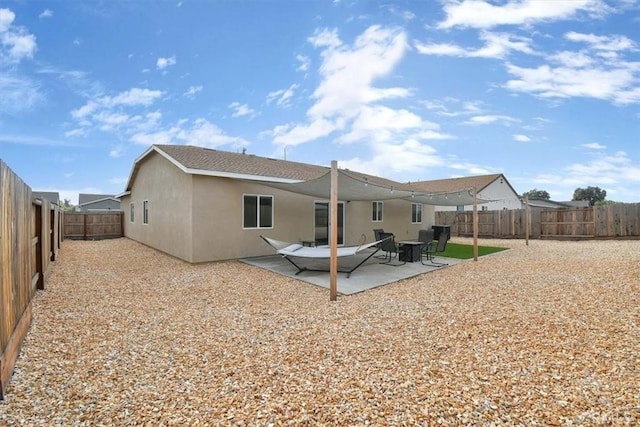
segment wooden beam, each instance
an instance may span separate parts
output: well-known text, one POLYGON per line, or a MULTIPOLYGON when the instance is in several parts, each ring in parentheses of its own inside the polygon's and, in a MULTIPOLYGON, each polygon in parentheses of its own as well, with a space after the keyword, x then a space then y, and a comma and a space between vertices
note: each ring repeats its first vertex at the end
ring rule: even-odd
POLYGON ((526 244, 528 247, 529 243, 530 229, 531 220, 530 207, 528 199, 528 195, 526 195, 525 198, 525 238, 526 244))
POLYGON ((478 261, 478 227, 479 229, 478 221, 477 198, 477 191, 476 187, 473 187, 473 249, 474 261, 478 261))
POLYGON ((330 301, 337 301, 337 272, 338 268, 337 257, 338 221, 338 184, 337 161, 331 161, 331 179, 330 202, 330 301))

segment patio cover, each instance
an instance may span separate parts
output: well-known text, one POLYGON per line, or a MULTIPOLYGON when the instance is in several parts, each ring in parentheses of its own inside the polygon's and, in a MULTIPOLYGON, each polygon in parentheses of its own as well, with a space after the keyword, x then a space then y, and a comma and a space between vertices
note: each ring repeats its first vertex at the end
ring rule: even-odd
MULTIPOLYGON (((431 205, 446 206, 473 205, 473 193, 471 189, 462 189, 446 193, 426 193, 412 189, 411 184, 400 183, 372 176, 346 170, 338 169, 338 199, 346 201, 369 201, 399 199, 431 205)), ((312 180, 290 183, 263 181, 259 182, 267 186, 323 199, 329 198, 331 186, 331 173, 329 170, 326 174, 312 180)), ((490 201, 478 199, 478 203, 490 201)))

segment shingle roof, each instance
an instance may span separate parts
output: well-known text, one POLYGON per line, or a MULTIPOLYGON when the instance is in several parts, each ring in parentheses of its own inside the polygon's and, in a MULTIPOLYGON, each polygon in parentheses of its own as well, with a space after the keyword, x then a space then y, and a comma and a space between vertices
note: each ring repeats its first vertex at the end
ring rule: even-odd
POLYGON ((496 180, 502 177, 504 180, 503 174, 489 174, 491 175, 472 176, 447 179, 413 182, 412 185, 424 192, 433 193, 440 193, 451 192, 474 187, 479 192, 496 180))
POLYGON ((106 194, 92 194, 80 193, 79 196, 79 203, 80 205, 96 201, 115 197, 114 195, 106 194))
POLYGON ((43 199, 45 199, 52 203, 59 204, 60 204, 60 201, 59 192, 34 191, 32 193, 33 197, 43 199))
POLYGON ((330 170, 326 167, 277 159, 263 157, 247 154, 236 153, 186 145, 156 145, 156 147, 188 169, 206 171, 212 171, 266 177, 282 178, 296 180, 307 180, 316 178, 323 175, 330 170))
MULTIPOLYGON (((321 177, 330 171, 329 167, 263 157, 242 153, 236 153, 188 145, 153 145, 135 161, 125 192, 130 190, 140 164, 151 152, 156 152, 163 156, 180 168, 186 173, 246 179, 254 179, 264 181, 273 181, 284 180, 288 182, 308 181, 321 177)), ((403 183, 376 176, 354 171, 341 170, 353 179, 376 186, 398 190, 435 193, 454 191, 468 188, 475 185, 480 190, 502 175, 500 174, 475 177, 460 178, 412 183, 403 183)))

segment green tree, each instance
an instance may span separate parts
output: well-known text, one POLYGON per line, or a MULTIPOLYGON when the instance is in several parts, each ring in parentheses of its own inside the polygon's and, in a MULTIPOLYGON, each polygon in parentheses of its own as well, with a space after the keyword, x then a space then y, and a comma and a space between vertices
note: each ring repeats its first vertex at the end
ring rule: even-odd
POLYGON ((70 199, 64 199, 62 203, 61 204, 60 209, 63 211, 69 211, 73 210, 74 207, 71 204, 71 203, 70 199))
POLYGON ((590 206, 594 206, 597 202, 601 202, 605 200, 606 196, 606 190, 601 189, 598 187, 594 187, 590 186, 586 188, 577 188, 574 192, 572 201, 588 200, 590 206))
POLYGON ((539 190, 535 188, 531 190, 522 194, 522 197, 528 197, 528 199, 535 200, 550 200, 550 195, 547 191, 543 190, 539 190))

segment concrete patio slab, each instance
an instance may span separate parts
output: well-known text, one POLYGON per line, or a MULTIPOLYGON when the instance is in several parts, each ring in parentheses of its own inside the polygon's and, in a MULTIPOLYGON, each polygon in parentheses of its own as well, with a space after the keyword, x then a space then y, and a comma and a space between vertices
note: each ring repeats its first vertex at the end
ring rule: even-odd
MULTIPOLYGON (((383 260, 373 257, 368 260, 348 277, 346 273, 338 273, 338 293, 344 295, 350 295, 429 272, 447 267, 435 267, 424 265, 420 262, 407 263, 399 266, 380 264, 383 260)), ((280 255, 267 256, 242 259, 242 262, 262 268, 321 287, 329 289, 330 283, 330 274, 326 271, 304 271, 297 275, 298 270, 289 262, 280 255)), ((329 270, 329 259, 308 259, 294 258, 295 263, 304 268, 329 270)), ((370 254, 365 252, 354 256, 339 258, 339 270, 350 270, 370 254)), ((463 260, 440 257, 436 257, 436 262, 446 263, 450 266, 458 263, 463 260)), ((394 258, 393 263, 399 263, 394 258)))

